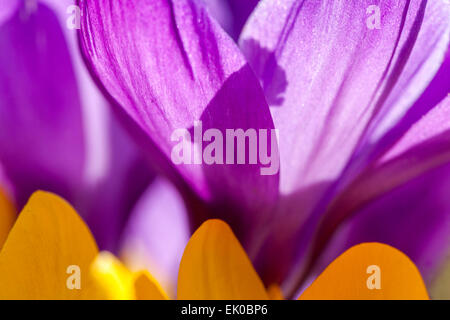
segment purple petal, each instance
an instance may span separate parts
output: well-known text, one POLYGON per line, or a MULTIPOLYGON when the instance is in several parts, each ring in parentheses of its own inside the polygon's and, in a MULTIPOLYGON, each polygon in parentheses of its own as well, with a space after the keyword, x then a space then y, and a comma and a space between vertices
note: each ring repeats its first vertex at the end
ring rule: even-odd
POLYGON ((234 20, 233 15, 227 1, 219 0, 212 0, 204 2, 210 14, 231 37, 234 31, 234 26, 233 24, 234 20))
POLYGON ((380 195, 418 176, 431 169, 442 165, 450 161, 450 123, 448 120, 450 112, 450 97, 447 97, 437 106, 411 128, 386 154, 370 167, 356 179, 338 199, 336 199, 331 210, 335 210, 342 217, 356 210, 361 206, 380 195))
POLYGON ((447 50, 445 59, 435 76, 421 96, 411 107, 397 125, 391 128, 383 138, 376 142, 375 145, 365 145, 367 155, 365 160, 369 159, 376 159, 381 156, 401 137, 420 119, 432 109, 438 105, 448 94, 450 90, 450 46, 447 50))
POLYGON ((154 181, 135 206, 125 230, 122 243, 121 254, 127 266, 134 270, 145 269, 150 271, 171 296, 175 297, 176 284, 179 265, 183 252, 191 234, 191 230, 187 210, 181 196, 170 182, 161 178, 154 181))
POLYGON ((147 188, 154 176, 146 158, 139 152, 136 145, 112 115, 106 114, 109 119, 106 130, 106 140, 102 141, 104 150, 96 155, 103 158, 102 163, 98 163, 87 175, 87 180, 79 202, 79 211, 86 220, 96 239, 99 249, 117 252, 123 230, 133 208, 140 197, 147 188))
POLYGON ((5 193, 8 197, 10 199, 15 199, 14 191, 15 193, 15 191, 12 184, 5 173, 3 168, 1 164, 0 165, 0 190, 5 193))
POLYGON ((269 212, 277 196, 278 175, 260 176, 261 165, 174 165, 168 162, 172 148, 178 143, 170 140, 175 129, 191 129, 197 119, 203 121, 203 131, 215 127, 224 134, 226 128, 259 129, 273 129, 273 124, 265 98, 257 80, 236 45, 215 22, 210 19, 204 8, 192 0, 172 1, 165 0, 153 1, 134 0, 130 1, 80 1, 83 16, 80 42, 88 64, 110 95, 120 104, 140 135, 149 138, 152 144, 160 153, 153 152, 152 157, 159 167, 173 177, 174 168, 200 197, 222 209, 213 213, 246 231, 252 224, 257 214, 262 227, 265 214, 269 212))
POLYGON ((77 2, 73 0, 39 0, 51 8, 58 17, 65 34, 73 61, 79 88, 82 104, 83 122, 85 137, 85 160, 83 188, 78 192, 79 196, 73 202, 78 211, 87 222, 95 237, 98 245, 101 250, 117 251, 123 228, 134 204, 146 189, 154 174, 140 150, 124 130, 112 112, 110 103, 106 99, 94 83, 82 59, 77 39, 77 30, 68 27, 68 22, 72 23, 76 13, 73 6, 77 2))
POLYGON ((54 13, 44 5, 40 4, 30 7, 24 3, 11 18, 0 27, 0 108, 0 159, 7 174, 17 190, 16 195, 20 206, 26 201, 30 193, 39 188, 57 192, 70 199, 75 196, 73 190, 80 187, 83 175, 84 147, 81 109, 76 80, 69 52, 60 26, 54 13))
POLYGON ((244 1, 238 0, 227 0, 231 11, 233 14, 233 23, 234 27, 233 34, 233 38, 238 39, 242 29, 248 18, 252 12, 255 8, 259 1, 260 0, 248 0, 244 1))
POLYGON ((367 28, 366 21, 369 16, 366 11, 374 2, 368 0, 351 3, 336 1, 327 2, 290 0, 282 4, 272 1, 262 1, 250 19, 241 37, 241 45, 252 66, 260 77, 272 108, 272 113, 276 127, 280 129, 280 151, 282 166, 280 185, 283 194, 288 194, 319 182, 336 179, 346 165, 358 143, 365 138, 371 143, 393 126, 422 93, 442 63, 448 44, 449 23, 448 19, 449 7, 442 1, 436 1, 428 4, 424 1, 409 1, 396 6, 393 1, 383 1, 379 4, 381 12, 381 30, 367 28))
POLYGON ((280 189, 283 200, 278 217, 282 216, 278 230, 288 230, 282 235, 284 244, 290 240, 293 248, 282 250, 275 245, 272 250, 287 264, 301 272, 305 256, 315 230, 336 190, 336 184, 353 161, 359 160, 358 164, 345 179, 346 184, 360 171, 366 167, 372 158, 367 156, 374 145, 385 151, 386 145, 377 146, 376 142, 399 123, 433 78, 444 60, 449 40, 449 8, 444 1, 377 1, 381 14, 381 29, 370 29, 367 23, 373 12, 368 9, 374 1, 304 1, 290 0, 282 3, 275 1, 262 1, 250 18, 241 36, 240 44, 255 72, 259 76, 269 102, 275 125, 280 131, 280 158, 281 164, 280 189), (307 203, 299 203, 298 198, 306 199, 307 203))
POLYGON ((260 0, 248 0, 244 1, 240 0, 209 0, 205 2, 212 16, 214 16, 224 29, 232 38, 236 40, 238 39, 242 29, 249 16, 259 1, 260 0))
POLYGON ((4 0, 0 1, 0 26, 6 21, 10 19, 15 13, 17 10, 19 6, 21 1, 19 0, 4 0))

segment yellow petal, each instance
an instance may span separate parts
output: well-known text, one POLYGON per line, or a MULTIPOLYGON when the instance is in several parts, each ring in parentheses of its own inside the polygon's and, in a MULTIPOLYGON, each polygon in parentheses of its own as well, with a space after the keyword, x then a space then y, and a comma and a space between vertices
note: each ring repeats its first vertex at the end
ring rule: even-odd
POLYGON ((380 299, 391 300, 411 300, 428 299, 428 295, 423 281, 417 268, 407 256, 398 250, 385 244, 375 243, 365 243, 352 247, 331 263, 326 269, 301 296, 300 300, 317 300, 322 299, 327 300, 331 299, 342 300, 376 300, 380 299))
POLYGON ((141 271, 134 274, 134 282, 136 298, 138 300, 168 300, 167 296, 161 287, 153 277, 146 271, 141 271))
POLYGON ((257 274, 244 250, 227 224, 219 220, 209 220, 202 225, 193 235, 186 247, 180 265, 178 280, 178 298, 182 300, 199 300, 203 299, 210 300, 217 300, 221 299, 228 300, 269 299, 262 282, 257 274))
POLYGON ((166 300, 167 297, 155 279, 146 271, 132 272, 125 267, 115 256, 108 252, 101 252, 96 258, 92 264, 90 270, 90 275, 97 295, 95 299, 124 300, 166 300))
POLYGON ((134 288, 134 279, 133 275, 115 256, 108 252, 100 252, 90 267, 90 275, 95 286, 98 294, 97 298, 116 300, 128 300, 135 299, 134 288))
MULTIPOLYGON (((166 298, 176 296, 176 279, 173 279, 172 275, 168 270, 161 266, 161 263, 150 257, 144 244, 140 241, 131 241, 122 246, 120 251, 119 258, 130 271, 139 273, 142 270, 151 270, 152 272, 151 281, 157 284, 161 292, 166 298), (157 276, 158 281, 154 280, 157 276)), ((137 298, 141 300, 155 300, 148 298, 137 298)))
POLYGON ((78 299, 84 296, 89 287, 88 278, 88 272, 90 264, 98 252, 95 242, 88 228, 69 204, 57 196, 49 193, 39 191, 33 194, 19 216, 6 241, 0 255, 0 299, 78 299), (80 289, 75 285, 79 279, 80 289))
POLYGON ((16 217, 16 211, 15 207, 8 197, 4 191, 0 187, 0 251, 15 221, 16 217))
POLYGON ((440 269, 437 275, 434 279, 431 284, 430 291, 430 295, 432 299, 441 300, 450 300, 450 257, 448 257, 447 260, 440 269))
POLYGON ((280 287, 276 284, 273 284, 269 286, 267 290, 268 295, 271 300, 284 300, 284 296, 282 292, 280 287))

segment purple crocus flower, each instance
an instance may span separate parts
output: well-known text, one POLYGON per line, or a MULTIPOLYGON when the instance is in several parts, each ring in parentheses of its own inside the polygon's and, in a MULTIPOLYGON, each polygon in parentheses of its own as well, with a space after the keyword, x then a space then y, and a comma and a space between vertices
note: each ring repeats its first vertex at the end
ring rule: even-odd
POLYGON ((230 223, 266 284, 280 284, 287 297, 294 297, 335 257, 354 244, 369 241, 385 242, 405 252, 417 264, 430 289, 450 250, 450 216, 449 185, 450 172, 449 69, 450 8, 447 0, 391 0, 361 1, 261 0, 239 36, 240 30, 257 1, 144 0, 78 1, 82 14, 79 41, 83 57, 100 91, 87 73, 80 54, 75 31, 66 27, 71 0, 0 0, 0 184, 11 188, 20 207, 37 188, 52 191, 68 199, 88 222, 101 248, 113 250, 119 246, 128 265, 145 266, 171 290, 181 255, 192 231, 207 218, 220 218, 230 223), (278 129, 278 141, 271 138, 266 150, 281 169, 270 175, 260 175, 266 164, 176 164, 171 160, 174 148, 173 133, 182 128, 195 135, 200 120, 203 132, 212 129, 226 135, 226 129, 253 129, 263 133, 278 129), (171 182, 159 177, 147 188, 150 173, 143 152, 171 182), (134 141, 122 130, 115 116, 126 126, 134 141))
POLYGON ((447 1, 410 0, 356 1, 262 0, 249 19, 236 45, 198 0, 154 0, 92 1, 80 0, 82 20, 80 43, 86 61, 97 81, 117 104, 135 137, 152 157, 154 162, 176 185, 181 197, 172 189, 166 187, 167 196, 160 196, 138 207, 131 220, 127 237, 139 242, 154 262, 164 255, 173 258, 161 258, 168 270, 174 270, 188 230, 207 218, 223 218, 236 232, 266 284, 279 283, 290 298, 328 263, 352 244, 368 241, 386 242, 408 254, 417 265, 428 283, 448 252, 450 243, 450 205, 447 183, 450 172, 449 163, 449 57, 450 8, 447 1), (280 174, 260 176, 260 165, 175 165, 170 161, 173 145, 171 134, 179 128, 193 129, 197 120, 202 120, 203 129, 216 128, 222 132, 227 128, 279 129, 280 174), (175 223, 173 231, 165 215, 178 216, 182 217, 186 209, 190 216, 190 225, 175 223), (368 24, 376 7, 380 14, 380 26, 368 24), (186 206, 172 204, 183 198, 186 206), (165 233, 153 229, 166 227, 165 233), (167 247, 165 239, 173 240, 167 247))
POLYGON ((19 211, 33 192, 39 189, 55 192, 70 201, 88 222, 101 248, 114 251, 117 247, 123 223, 134 203, 146 187, 152 175, 141 154, 110 112, 108 104, 91 79, 82 61, 76 40, 76 30, 67 28, 67 22, 70 17, 67 12, 74 1, 46 0, 34 1, 9 0, 0 2, 0 109, 0 160, 4 177, 1 181, 2 188, 8 187, 15 199, 19 211))

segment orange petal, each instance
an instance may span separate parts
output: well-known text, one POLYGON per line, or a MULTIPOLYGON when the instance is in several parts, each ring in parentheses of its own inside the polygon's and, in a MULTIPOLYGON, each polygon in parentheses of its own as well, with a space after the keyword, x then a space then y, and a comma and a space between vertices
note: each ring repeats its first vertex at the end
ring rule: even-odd
POLYGON ((262 282, 257 274, 244 250, 228 225, 221 220, 209 220, 202 225, 193 235, 186 247, 180 265, 178 280, 178 298, 182 300, 217 300, 221 299, 228 300, 269 299, 262 282))
POLYGON ((84 297, 89 290, 88 275, 89 265, 98 252, 95 242, 88 228, 69 204, 57 196, 49 193, 39 191, 33 194, 19 216, 6 241, 0 254, 0 299, 78 299, 84 297))
POLYGON ((146 271, 141 271, 134 274, 134 283, 136 298, 138 300, 168 300, 167 296, 161 287, 151 275, 146 271))
POLYGON ((365 243, 352 247, 331 263, 326 269, 301 296, 300 300, 328 300, 332 299, 341 300, 398 300, 402 299, 411 300, 427 300, 428 296, 424 283, 416 266, 407 256, 398 250, 385 244, 375 243, 365 243))
POLYGON ((16 219, 16 209, 12 202, 9 199, 5 192, 0 188, 0 251, 14 223, 16 219))
POLYGON ((267 290, 268 295, 271 300, 284 300, 284 296, 282 292, 280 287, 276 284, 273 284, 269 286, 267 290))

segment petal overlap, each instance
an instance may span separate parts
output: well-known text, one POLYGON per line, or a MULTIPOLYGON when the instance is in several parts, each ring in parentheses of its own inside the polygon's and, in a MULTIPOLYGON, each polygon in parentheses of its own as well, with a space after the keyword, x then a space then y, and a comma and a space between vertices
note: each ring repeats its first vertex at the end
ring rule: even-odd
POLYGON ((174 297, 176 292, 176 285, 179 266, 184 249, 189 240, 191 233, 191 225, 188 211, 181 196, 173 185, 168 181, 162 178, 157 178, 143 194, 132 211, 125 227, 121 242, 120 255, 127 267, 133 270, 148 269, 156 277, 169 295, 174 297))
MULTIPOLYGON (((177 129, 195 130, 195 120, 202 121, 203 131, 213 128, 221 131, 224 137, 226 129, 274 129, 273 122, 262 89, 236 44, 208 14, 199 1, 189 0, 176 1, 162 0, 157 1, 130 0, 126 1, 80 1, 82 16, 80 43, 88 65, 99 82, 119 105, 121 112, 133 128, 134 132, 159 169, 171 178, 183 192, 187 188, 215 208, 206 217, 220 217, 231 223, 245 245, 254 240, 268 218, 278 195, 278 174, 261 176, 261 164, 227 165, 214 164, 210 165, 181 164, 175 165, 171 160, 172 149, 177 143, 172 140, 172 135, 177 129), (251 234, 244 233, 256 222, 251 234)), ((200 224, 205 218, 197 218, 200 224)))

